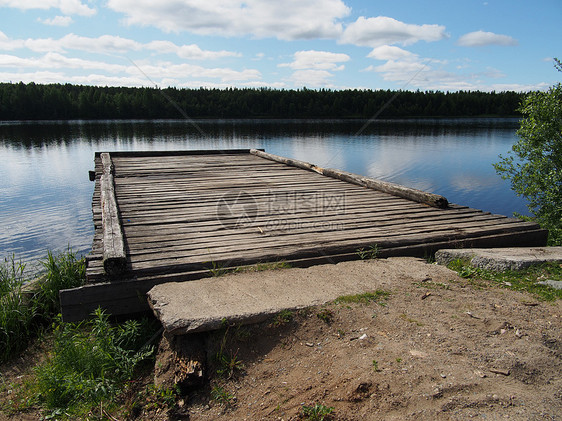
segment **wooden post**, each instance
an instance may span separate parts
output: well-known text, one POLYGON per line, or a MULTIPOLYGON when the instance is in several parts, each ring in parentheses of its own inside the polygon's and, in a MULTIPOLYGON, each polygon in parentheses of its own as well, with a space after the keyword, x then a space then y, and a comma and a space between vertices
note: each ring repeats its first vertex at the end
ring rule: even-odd
POLYGON ((335 169, 328 168, 324 168, 300 160, 290 159, 253 149, 249 152, 257 156, 277 162, 316 172, 320 174, 364 187, 380 191, 410 200, 417 202, 422 203, 438 208, 448 208, 448 202, 445 197, 431 193, 403 186, 398 184, 375 179, 335 169))
POLYGON ((109 153, 102 153, 101 156, 103 167, 103 171, 100 180, 101 203, 102 213, 103 237, 103 263, 105 272, 111 277, 117 276, 125 272, 127 267, 126 255, 122 230, 119 218, 119 214, 116 201, 113 175, 114 169, 109 153))

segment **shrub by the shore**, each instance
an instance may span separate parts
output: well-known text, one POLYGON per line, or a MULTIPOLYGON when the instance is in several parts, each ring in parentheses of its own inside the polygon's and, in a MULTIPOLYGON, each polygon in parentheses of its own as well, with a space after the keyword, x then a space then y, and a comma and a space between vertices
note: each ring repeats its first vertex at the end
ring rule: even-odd
POLYGON ((0 362, 4 362, 16 355, 27 347, 30 339, 39 332, 41 328, 52 321, 55 315, 60 313, 59 290, 83 285, 85 278, 85 260, 77 258, 76 254, 70 251, 55 255, 50 252, 42 263, 46 271, 35 280, 25 279, 25 265, 14 258, 6 259, 0 266, 0 362))

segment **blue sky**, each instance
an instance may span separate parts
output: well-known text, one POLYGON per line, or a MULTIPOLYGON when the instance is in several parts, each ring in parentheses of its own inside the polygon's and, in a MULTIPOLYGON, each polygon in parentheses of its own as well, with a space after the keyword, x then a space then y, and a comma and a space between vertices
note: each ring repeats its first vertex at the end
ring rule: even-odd
POLYGON ((552 64, 552 56, 561 58, 562 0, 426 0, 386 0, 382 1, 336 0, 65 0, 0 0, 0 82, 68 83, 107 86, 169 86, 199 88, 253 87, 331 89, 478 90, 491 91, 544 89, 561 79, 552 64))

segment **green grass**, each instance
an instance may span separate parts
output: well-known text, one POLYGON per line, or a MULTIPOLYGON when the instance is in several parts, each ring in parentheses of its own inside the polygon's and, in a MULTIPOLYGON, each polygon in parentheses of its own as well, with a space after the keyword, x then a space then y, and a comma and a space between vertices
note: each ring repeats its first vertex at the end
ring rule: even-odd
POLYGON ((25 265, 17 262, 13 259, 6 259, 0 267, 0 362, 5 361, 25 348, 27 345, 31 330, 31 326, 34 315, 34 310, 32 306, 28 305, 26 297, 23 291, 25 265))
POLYGON ((216 375, 230 379, 244 370, 245 366, 242 360, 237 357, 237 352, 226 352, 227 344, 231 339, 230 335, 229 335, 231 327, 236 327, 236 325, 229 324, 227 320, 222 319, 223 331, 216 332, 218 334, 222 334, 219 350, 214 354, 214 360, 216 367, 216 375))
POLYGON ((59 291, 65 289, 78 287, 83 285, 85 281, 85 259, 77 259, 76 254, 70 251, 54 255, 49 251, 46 258, 42 263, 46 271, 44 277, 37 285, 38 288, 35 294, 34 300, 42 317, 48 320, 52 320, 52 316, 58 314, 60 310, 59 291))
POLYGON ((375 259, 380 255, 381 249, 377 244, 374 244, 367 248, 360 248, 356 250, 356 254, 358 255, 361 260, 374 259, 375 259))
POLYGON ((126 381, 131 379, 138 364, 153 355, 153 347, 142 346, 152 334, 154 329, 147 321, 142 322, 131 320, 119 325, 111 325, 106 314, 98 309, 93 315, 93 319, 77 324, 64 323, 57 321, 55 325, 53 351, 45 363, 35 368, 36 389, 39 403, 48 410, 67 414, 72 417, 84 415, 93 407, 103 404, 107 407, 122 389, 126 381))
POLYGON ((230 407, 234 404, 235 400, 235 395, 230 392, 222 386, 216 384, 211 390, 210 394, 212 399, 221 405, 225 407, 230 407))
POLYGON ((235 355, 234 355, 220 351, 215 355, 217 366, 216 371, 219 376, 229 379, 233 378, 234 375, 243 371, 245 367, 244 363, 235 355))
POLYGON ((274 317, 272 324, 275 328, 276 327, 282 326, 290 322, 294 319, 294 312, 290 310, 283 310, 274 317))
POLYGON ((258 263, 254 265, 244 266, 239 267, 234 270, 234 272, 243 272, 241 273, 250 272, 258 272, 270 270, 276 270, 292 268, 290 264, 284 261, 278 261, 275 262, 258 263))
POLYGON ((317 313, 317 317, 323 321, 328 324, 332 323, 334 318, 334 314, 332 310, 325 308, 324 308, 317 313))
POLYGON ((46 271, 37 282, 30 283, 24 276, 25 265, 14 258, 4 260, 0 267, 0 362, 10 359, 26 348, 31 337, 35 335, 47 324, 52 321, 54 316, 60 311, 59 290, 79 286, 85 282, 85 264, 83 259, 77 259, 75 254, 70 251, 54 255, 50 252, 42 263, 46 271))
POLYGON ((304 405, 302 408, 302 415, 305 420, 314 421, 322 421, 332 419, 334 408, 332 407, 328 407, 324 405, 320 404, 315 404, 311 406, 304 405))
MULTIPOLYGON (((85 280, 85 262, 70 251, 55 255, 49 252, 42 263, 46 271, 32 283, 24 277, 24 266, 13 258, 5 260, 0 266, 0 363, 11 359, 26 348, 31 338, 45 332, 53 346, 44 363, 32 369, 32 377, 21 384, 8 385, 2 377, 2 391, 9 387, 12 392, 9 399, 5 400, 1 410, 14 414, 32 407, 39 408, 44 412, 44 419, 72 419, 89 417, 93 407, 110 409, 117 405, 116 400, 126 384, 134 375, 139 363, 151 357, 153 349, 146 344, 148 338, 152 337, 156 329, 153 322, 132 320, 112 326, 107 315, 100 309, 95 312, 92 319, 79 324, 62 323, 60 316, 59 290, 81 286, 85 280)), ((172 401, 171 391, 154 395, 166 405, 172 401)))
MULTIPOLYGON (((539 265, 532 266, 523 270, 498 272, 472 267, 468 262, 458 259, 448 264, 447 266, 458 273, 458 275, 471 281, 486 280, 500 287, 518 291, 525 291, 532 294, 538 299, 546 301, 553 301, 562 298, 562 290, 557 290, 549 286, 537 283, 543 280, 549 280, 562 281, 562 264, 558 263, 546 263, 539 265)), ((477 284, 482 287, 482 282, 477 284)))
POLYGON ((209 262, 205 262, 209 265, 208 270, 211 277, 219 277, 231 273, 237 273, 260 272, 270 270, 277 270, 291 268, 291 266, 289 263, 282 261, 274 262, 258 263, 254 265, 242 266, 234 268, 227 268, 224 264, 215 262, 214 260, 209 262))
POLYGON ((334 302, 338 304, 348 304, 353 303, 368 304, 374 302, 380 303, 386 300, 391 293, 386 291, 381 290, 377 290, 373 292, 368 292, 360 294, 340 296, 334 302))

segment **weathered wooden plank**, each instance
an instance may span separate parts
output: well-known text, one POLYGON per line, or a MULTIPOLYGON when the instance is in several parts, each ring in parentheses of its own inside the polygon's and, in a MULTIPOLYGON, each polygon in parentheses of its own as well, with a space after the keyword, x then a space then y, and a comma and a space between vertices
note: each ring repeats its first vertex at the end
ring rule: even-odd
POLYGON ((103 172, 100 179, 102 216, 103 226, 103 263, 106 273, 111 276, 118 276, 126 270, 127 262, 125 247, 118 211, 113 182, 113 166, 109 153, 105 153, 100 155, 103 163, 103 172))
MULTIPOLYGON (((224 265, 237 265, 250 264, 256 261, 274 261, 282 259, 287 260, 297 258, 302 259, 320 254, 327 255, 346 253, 356 253, 358 249, 370 244, 376 244, 385 249, 399 247, 406 249, 410 246, 417 246, 421 244, 429 244, 437 242, 447 243, 451 246, 456 246, 464 242, 486 236, 515 233, 515 231, 499 229, 482 232, 467 232, 460 234, 454 231, 435 233, 429 235, 421 234, 414 234, 398 240, 385 237, 371 237, 363 241, 358 239, 344 243, 328 243, 319 248, 317 243, 303 247, 295 245, 288 247, 277 247, 260 250, 259 259, 257 253, 225 252, 215 253, 193 257, 169 259, 164 256, 160 259, 154 258, 148 262, 140 262, 135 265, 135 271, 141 271, 146 274, 153 274, 160 273, 164 270, 170 272, 181 270, 199 270, 207 265, 207 269, 213 265, 220 267, 224 265)), ((532 234, 536 234, 539 230, 532 230, 532 234)))
MULTIPOLYGON (((215 260, 214 255, 220 256, 225 253, 237 253, 244 255, 254 254, 259 255, 260 251, 271 248, 277 248, 290 247, 298 243, 299 238, 291 234, 284 236, 247 239, 234 237, 223 241, 206 244, 188 245, 184 244, 173 246, 152 249, 148 248, 131 251, 130 257, 133 270, 139 261, 147 261, 161 259, 181 259, 187 257, 204 259, 204 261, 215 260)), ((476 234, 478 230, 476 225, 465 224, 464 228, 456 228, 444 225, 434 228, 421 226, 401 229, 399 233, 388 235, 382 230, 378 232, 370 231, 369 236, 361 239, 370 244, 377 242, 391 240, 395 242, 394 246, 399 246, 401 242, 407 242, 410 235, 424 235, 429 236, 440 233, 451 233, 456 237, 473 232, 476 227, 476 234)), ((348 231, 337 236, 319 233, 327 244, 346 244, 350 242, 357 243, 359 234, 352 231, 348 231)), ((489 231, 502 232, 509 230, 516 231, 522 230, 526 228, 519 226, 515 228, 506 224, 497 224, 479 232, 485 233, 489 231)), ((300 241, 301 246, 318 244, 313 241, 305 239, 311 236, 301 236, 300 241)))
POLYGON ((449 205, 447 199, 442 196, 410 188, 393 183, 366 177, 359 176, 348 172, 327 168, 322 168, 315 165, 301 161, 289 159, 264 152, 256 150, 251 150, 251 153, 261 157, 316 172, 320 174, 358 185, 374 189, 415 201, 439 208, 445 208, 449 205))
MULTIPOLYGON (((248 197, 233 195, 210 200, 203 200, 199 201, 195 199, 172 202, 167 205, 162 203, 126 205, 119 204, 123 219, 132 218, 158 217, 173 214, 174 217, 187 216, 196 214, 207 213, 217 216, 217 211, 231 207, 239 210, 243 207, 257 215, 283 215, 296 213, 313 214, 320 217, 331 212, 337 212, 344 217, 356 210, 367 209, 386 209, 391 210, 396 207, 403 207, 408 210, 408 205, 393 197, 371 198, 357 198, 340 195, 326 195, 319 197, 312 195, 304 196, 294 199, 279 196, 261 197, 255 197, 242 193, 248 197)), ((424 207, 414 203, 409 207, 429 211, 429 207, 424 207)))
POLYGON ((138 250, 146 251, 152 248, 165 250, 169 247, 173 247, 184 244, 189 237, 201 248, 214 246, 216 244, 227 244, 237 242, 244 246, 253 240, 259 242, 262 247, 266 246, 265 240, 272 238, 277 243, 284 241, 301 241, 297 236, 322 235, 322 233, 334 231, 337 225, 338 234, 348 231, 353 235, 357 235, 356 229, 369 229, 373 227, 380 229, 396 230, 401 228, 407 224, 408 228, 425 227, 460 226, 461 223, 474 222, 482 224, 486 223, 490 225, 497 220, 490 217, 469 215, 460 216, 452 216, 445 218, 438 215, 430 216, 416 220, 395 218, 391 221, 385 221, 381 218, 377 221, 366 221, 359 219, 344 224, 335 219, 319 224, 312 220, 308 221, 296 220, 285 225, 290 228, 284 229, 284 225, 262 226, 264 227, 254 226, 228 231, 217 229, 210 227, 205 230, 187 232, 163 234, 158 231, 142 236, 130 237, 129 250, 132 255, 138 250))
POLYGON ((435 229, 429 227, 417 229, 402 229, 398 234, 394 230, 390 233, 386 230, 357 230, 357 235, 342 237, 332 233, 322 235, 322 244, 318 244, 316 237, 304 239, 301 243, 293 242, 286 244, 273 244, 265 247, 261 244, 247 244, 244 248, 228 246, 217 246, 210 250, 209 248, 182 252, 173 252, 130 255, 132 270, 151 270, 157 266, 163 266, 180 267, 184 265, 200 264, 202 262, 245 259, 250 259, 254 256, 266 256, 277 259, 281 256, 302 257, 313 250, 323 250, 328 254, 332 251, 350 251, 368 245, 376 244, 383 248, 407 246, 412 243, 443 241, 448 238, 450 241, 479 236, 521 231, 529 231, 529 226, 520 224, 516 222, 481 227, 479 223, 464 224, 463 228, 446 226, 435 229))
POLYGON ((257 215, 252 221, 248 221, 243 225, 235 228, 233 224, 226 225, 234 220, 227 218, 220 219, 215 216, 196 218, 180 221, 179 223, 150 225, 130 223, 124 227, 127 236, 133 243, 139 237, 150 237, 156 235, 186 235, 193 233, 204 237, 206 232, 214 232, 219 231, 226 235, 241 233, 246 229, 250 232, 254 232, 261 228, 261 234, 266 227, 272 230, 284 224, 291 225, 298 223, 339 223, 338 228, 342 226, 365 222, 370 226, 376 226, 393 225, 395 221, 406 222, 412 222, 434 218, 448 220, 485 216, 491 214, 474 212, 469 209, 456 210, 443 215, 430 211, 431 208, 423 209, 413 207, 403 208, 399 206, 380 208, 362 208, 354 209, 346 215, 335 210, 331 212, 325 212, 321 215, 313 213, 295 212, 282 215, 257 215))

